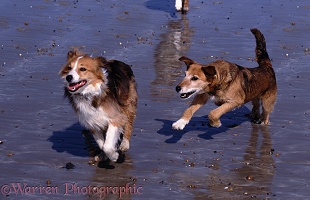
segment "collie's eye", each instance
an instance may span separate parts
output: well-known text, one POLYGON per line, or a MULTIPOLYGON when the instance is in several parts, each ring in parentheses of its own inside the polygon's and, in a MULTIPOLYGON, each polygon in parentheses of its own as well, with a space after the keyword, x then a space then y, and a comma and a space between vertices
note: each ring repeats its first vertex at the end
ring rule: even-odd
POLYGON ((199 79, 198 77, 194 76, 190 79, 193 81, 195 81, 199 79))
POLYGON ((72 69, 70 65, 67 67, 67 70, 71 70, 72 69))
POLYGON ((80 71, 86 71, 86 68, 82 67, 81 69, 80 67, 80 71))

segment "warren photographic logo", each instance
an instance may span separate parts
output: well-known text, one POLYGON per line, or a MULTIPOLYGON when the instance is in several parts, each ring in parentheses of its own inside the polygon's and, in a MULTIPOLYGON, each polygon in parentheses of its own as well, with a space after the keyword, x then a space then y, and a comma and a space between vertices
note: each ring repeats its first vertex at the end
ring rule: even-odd
POLYGON ((95 186, 91 185, 85 186, 80 186, 76 183, 65 183, 61 185, 53 186, 31 186, 26 183, 10 183, 8 184, 3 184, 1 187, 1 194, 5 196, 16 195, 74 195, 84 195, 99 196, 100 199, 104 199, 107 195, 117 195, 121 199, 127 195, 141 195, 143 188, 134 184, 127 183, 126 185, 122 186, 95 186))

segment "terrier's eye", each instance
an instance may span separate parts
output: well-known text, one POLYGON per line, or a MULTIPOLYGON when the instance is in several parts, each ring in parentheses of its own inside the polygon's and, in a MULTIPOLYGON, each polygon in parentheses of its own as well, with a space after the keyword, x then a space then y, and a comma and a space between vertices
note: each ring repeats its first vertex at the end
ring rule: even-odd
POLYGON ((198 77, 194 76, 190 79, 193 81, 195 81, 199 79, 198 77))
POLYGON ((80 67, 80 71, 86 71, 86 68, 82 67, 81 69, 80 67))
POLYGON ((70 64, 67 68, 67 70, 71 70, 72 69, 70 64))

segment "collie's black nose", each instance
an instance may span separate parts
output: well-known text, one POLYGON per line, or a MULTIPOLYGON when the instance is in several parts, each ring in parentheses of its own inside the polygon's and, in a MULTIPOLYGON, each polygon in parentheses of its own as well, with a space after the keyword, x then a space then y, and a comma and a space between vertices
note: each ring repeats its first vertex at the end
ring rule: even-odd
POLYGON ((66 78, 67 82, 71 83, 70 82, 72 81, 73 77, 72 75, 67 75, 66 78))
POLYGON ((176 86, 176 91, 179 92, 181 91, 181 87, 180 86, 176 86))

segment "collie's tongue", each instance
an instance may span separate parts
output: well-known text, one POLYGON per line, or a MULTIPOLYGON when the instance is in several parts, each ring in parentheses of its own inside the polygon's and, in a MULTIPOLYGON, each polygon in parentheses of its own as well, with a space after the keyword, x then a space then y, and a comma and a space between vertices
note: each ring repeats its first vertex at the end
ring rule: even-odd
POLYGON ((71 91, 75 91, 79 89, 81 87, 86 84, 86 81, 84 80, 76 83, 70 83, 68 87, 69 90, 71 91))
POLYGON ((77 83, 73 83, 75 84, 70 84, 68 87, 69 90, 71 91, 75 91, 76 89, 76 87, 77 89, 79 84, 77 83))

